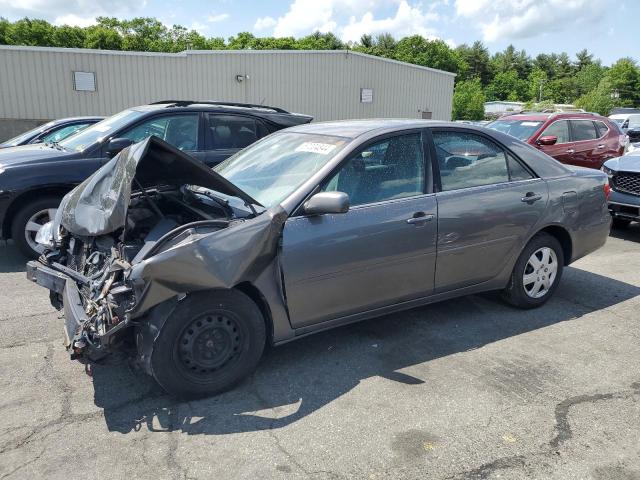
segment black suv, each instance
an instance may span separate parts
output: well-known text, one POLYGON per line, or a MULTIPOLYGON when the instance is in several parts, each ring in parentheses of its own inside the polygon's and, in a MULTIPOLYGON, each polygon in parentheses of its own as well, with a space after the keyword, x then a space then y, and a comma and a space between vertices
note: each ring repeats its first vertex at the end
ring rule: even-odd
POLYGON ((283 128, 310 122, 313 117, 289 112, 275 107, 238 103, 177 101, 169 100, 124 110, 58 143, 39 144, 0 149, 0 232, 3 239, 12 238, 21 251, 30 258, 38 256, 42 248, 34 241, 39 228, 53 217, 62 197, 124 148, 149 136, 156 136, 191 155, 209 166, 213 166, 264 136, 283 128))

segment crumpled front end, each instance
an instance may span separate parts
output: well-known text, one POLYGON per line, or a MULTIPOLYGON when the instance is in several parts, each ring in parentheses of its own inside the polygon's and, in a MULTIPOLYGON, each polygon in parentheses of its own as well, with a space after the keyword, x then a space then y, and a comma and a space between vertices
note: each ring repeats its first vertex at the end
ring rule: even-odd
POLYGON ((239 283, 255 279, 275 258, 280 234, 286 215, 282 210, 256 212, 255 204, 243 210, 233 209, 226 200, 215 195, 219 191, 239 197, 247 204, 251 198, 236 191, 222 179, 189 157, 158 140, 149 139, 124 151, 65 197, 56 220, 45 232, 48 249, 39 259, 28 263, 27 278, 50 290, 51 304, 64 311, 67 348, 75 359, 96 360, 118 349, 145 354, 154 340, 158 325, 148 328, 152 311, 170 313, 163 305, 173 305, 193 292, 217 288, 232 288, 239 283), (163 175, 157 175, 158 168, 167 168, 163 175))

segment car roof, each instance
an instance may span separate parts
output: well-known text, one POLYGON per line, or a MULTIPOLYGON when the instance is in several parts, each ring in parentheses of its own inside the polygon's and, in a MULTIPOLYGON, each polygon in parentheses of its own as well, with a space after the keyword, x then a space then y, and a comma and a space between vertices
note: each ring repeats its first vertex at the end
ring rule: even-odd
POLYGON ((502 116, 497 120, 508 120, 531 121, 544 121, 552 119, 592 119, 603 120, 607 118, 596 113, 584 112, 554 112, 550 113, 542 112, 526 112, 522 113, 502 116))
POLYGON ((314 118, 304 114, 289 112, 278 107, 267 106, 265 105, 230 102, 204 101, 176 100, 164 100, 148 104, 134 107, 128 109, 142 112, 155 112, 159 111, 174 112, 195 111, 200 112, 205 111, 221 113, 238 113, 249 114, 270 121, 283 127, 287 127, 310 121, 314 118))
POLYGON ((104 119, 106 117, 102 116, 77 116, 73 117, 68 117, 54 120, 55 124, 68 123, 79 121, 99 121, 104 119))
MULTIPOLYGON (((417 128, 423 128, 428 126, 464 126, 457 123, 431 120, 409 119, 364 119, 360 120, 343 120, 311 123, 292 127, 286 130, 302 133, 326 135, 337 136, 351 138, 356 138, 362 135, 387 130, 399 130, 417 128)), ((471 127, 471 125, 463 125, 466 127, 471 127)))

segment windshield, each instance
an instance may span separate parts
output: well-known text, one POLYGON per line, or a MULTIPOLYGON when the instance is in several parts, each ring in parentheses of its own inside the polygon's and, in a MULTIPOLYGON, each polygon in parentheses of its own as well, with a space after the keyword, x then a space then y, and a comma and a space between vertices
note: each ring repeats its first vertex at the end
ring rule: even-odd
POLYGON ((325 165, 348 144, 349 140, 343 137, 288 132, 271 135, 243 150, 216 166, 214 170, 267 208, 279 203, 292 193, 305 181, 325 165))
POLYGON ((60 142, 60 145, 66 149, 80 152, 85 150, 88 147, 100 141, 122 127, 130 123, 144 114, 144 112, 133 110, 126 110, 107 118, 80 132, 75 134, 60 142))
POLYGON ((626 119, 627 118, 619 118, 609 117, 609 119, 620 125, 622 125, 626 119))
POLYGON ((487 127, 507 134, 524 141, 528 140, 537 130, 542 125, 542 121, 512 120, 497 120, 487 125, 487 127))
POLYGON ((19 145, 44 131, 56 123, 52 121, 33 129, 23 133, 2 143, 3 146, 9 147, 19 145))

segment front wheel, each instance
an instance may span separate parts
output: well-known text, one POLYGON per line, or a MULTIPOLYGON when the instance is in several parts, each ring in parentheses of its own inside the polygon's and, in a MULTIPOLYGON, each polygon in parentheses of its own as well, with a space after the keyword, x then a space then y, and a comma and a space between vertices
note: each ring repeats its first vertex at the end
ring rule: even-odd
POLYGON ((36 258, 43 253, 44 247, 35 241, 36 236, 40 228, 46 223, 53 220, 61 200, 61 197, 51 196, 46 196, 41 198, 31 201, 23 206, 15 215, 12 222, 11 231, 11 235, 14 242, 20 251, 28 258, 36 258))
POLYGON ((155 342, 151 359, 151 365, 154 378, 169 394, 181 398, 195 398, 219 393, 230 388, 247 376, 257 367, 265 346, 266 336, 265 322, 259 308, 247 295, 235 290, 222 290, 211 292, 199 292, 191 294, 181 301, 163 326, 155 342))
POLYGON ((510 304, 519 308, 528 309, 540 306, 550 299, 555 291, 562 275, 564 263, 564 256, 562 248, 557 239, 547 233, 540 233, 533 237, 523 250, 516 263, 507 287, 503 292, 503 298, 510 304))

